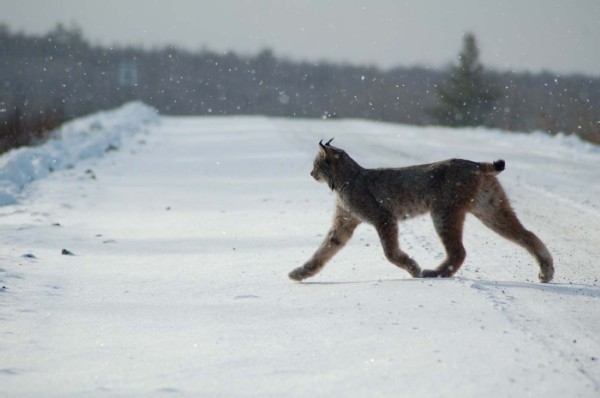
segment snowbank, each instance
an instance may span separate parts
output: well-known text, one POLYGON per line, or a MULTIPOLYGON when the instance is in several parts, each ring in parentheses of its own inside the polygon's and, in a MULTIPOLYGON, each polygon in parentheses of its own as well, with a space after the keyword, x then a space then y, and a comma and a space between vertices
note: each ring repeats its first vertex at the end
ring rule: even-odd
POLYGON ((51 172, 62 169, 71 168, 79 161, 83 159, 102 156, 107 152, 119 148, 125 138, 131 136, 140 131, 147 125, 158 121, 157 111, 151 107, 140 102, 130 102, 116 109, 95 114, 70 121, 59 128, 55 137, 42 145, 34 147, 24 147, 13 150, 0 157, 0 206, 16 203, 19 194, 25 186, 33 181, 46 177, 51 172))

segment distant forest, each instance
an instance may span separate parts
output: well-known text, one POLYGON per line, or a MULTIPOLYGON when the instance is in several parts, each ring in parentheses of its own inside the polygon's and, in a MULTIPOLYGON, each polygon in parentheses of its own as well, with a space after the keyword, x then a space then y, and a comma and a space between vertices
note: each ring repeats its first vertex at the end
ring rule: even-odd
MULTIPOLYGON (((318 62, 297 62, 277 57, 269 49, 252 56, 206 51, 192 52, 172 47, 151 50, 133 47, 121 48, 93 45, 86 40, 78 27, 59 25, 45 35, 35 36, 11 31, 0 23, 0 151, 44 139, 44 132, 71 118, 120 105, 124 102, 138 99, 156 108, 163 114, 180 115, 261 115, 314 118, 320 117, 361 118, 418 125, 443 124, 433 110, 440 106, 440 91, 452 78, 452 69, 440 70, 418 67, 399 67, 387 70, 377 68, 318 62)), ((600 143, 600 77, 558 75, 549 72, 538 74, 494 71, 485 69, 483 73, 497 96, 492 106, 478 123, 483 126, 522 131, 542 130, 554 134, 559 132, 579 134, 584 139, 600 143)))

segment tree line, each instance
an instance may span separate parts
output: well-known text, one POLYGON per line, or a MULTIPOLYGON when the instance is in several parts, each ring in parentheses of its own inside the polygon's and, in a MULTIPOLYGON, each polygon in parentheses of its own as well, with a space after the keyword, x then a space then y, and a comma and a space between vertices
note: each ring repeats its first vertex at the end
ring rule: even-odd
POLYGON ((136 98, 155 107, 162 113, 176 115, 226 115, 255 114, 292 117, 351 117, 417 125, 482 126, 522 131, 542 130, 553 134, 558 132, 573 133, 595 142, 600 142, 600 78, 580 75, 561 76, 548 72, 536 74, 487 70, 479 63, 477 46, 474 35, 467 35, 456 65, 440 70, 418 67, 399 67, 387 70, 370 67, 318 62, 297 62, 277 57, 269 49, 252 56, 206 51, 193 52, 174 47, 155 49, 91 45, 78 27, 59 25, 44 35, 31 35, 12 31, 0 24, 0 150, 42 139, 46 132, 67 119, 116 106, 136 98))

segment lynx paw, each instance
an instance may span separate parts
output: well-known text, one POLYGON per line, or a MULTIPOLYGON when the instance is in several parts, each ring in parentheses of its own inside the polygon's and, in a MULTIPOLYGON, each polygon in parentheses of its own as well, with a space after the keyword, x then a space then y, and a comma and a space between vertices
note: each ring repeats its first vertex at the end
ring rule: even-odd
POLYGON ((413 268, 406 271, 414 278, 421 278, 423 274, 424 270, 421 270, 420 267, 417 266, 413 268))
POLYGON ((291 280, 297 281, 301 281, 306 278, 312 275, 303 267, 298 267, 289 273, 288 275, 291 280))
POLYGON ((544 269, 545 270, 539 272, 538 276, 541 283, 548 283, 552 281, 554 274, 554 268, 551 266, 544 269))
POLYGON ((433 270, 423 269, 420 274, 420 277, 423 278, 430 278, 441 277, 441 273, 439 271, 435 270, 433 270))
POLYGON ((445 278, 452 277, 454 273, 445 269, 439 270, 440 269, 431 270, 425 269, 421 271, 421 275, 419 275, 423 278, 445 278))

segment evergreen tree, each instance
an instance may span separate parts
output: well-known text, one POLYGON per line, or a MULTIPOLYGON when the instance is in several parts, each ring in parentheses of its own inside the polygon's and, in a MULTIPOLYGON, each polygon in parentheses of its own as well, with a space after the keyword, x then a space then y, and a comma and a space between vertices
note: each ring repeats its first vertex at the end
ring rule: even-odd
POLYGON ((449 80, 437 90, 440 102, 439 106, 431 112, 440 124, 452 126, 475 126, 484 124, 487 115, 492 108, 495 101, 499 98, 499 94, 493 83, 488 79, 484 73, 483 67, 479 61, 479 52, 474 34, 468 33, 464 38, 463 48, 459 55, 459 65, 451 68, 449 80))

